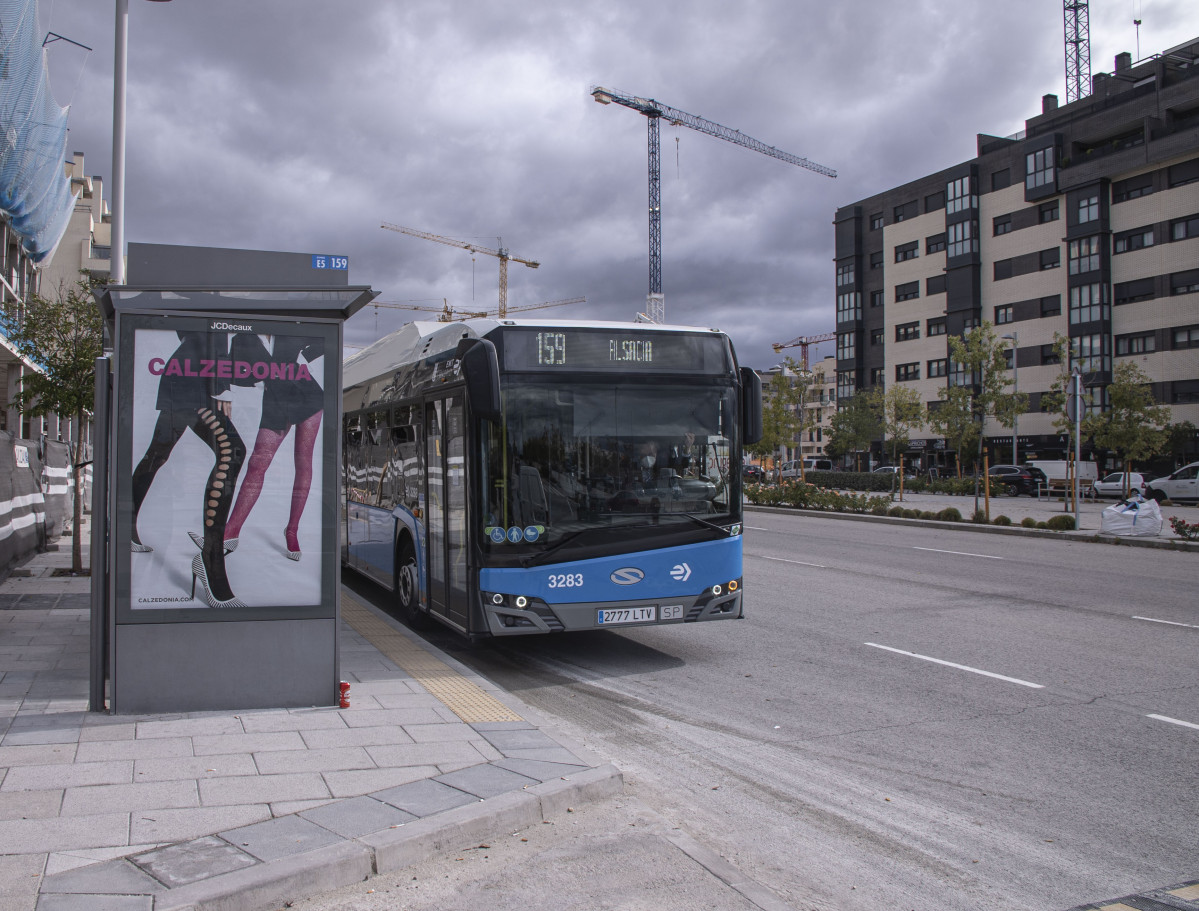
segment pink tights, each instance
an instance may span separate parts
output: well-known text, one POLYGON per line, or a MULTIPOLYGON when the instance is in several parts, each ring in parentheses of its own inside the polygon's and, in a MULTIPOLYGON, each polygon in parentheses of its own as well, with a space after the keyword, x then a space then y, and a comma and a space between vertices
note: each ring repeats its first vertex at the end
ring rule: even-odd
MULTIPOLYGON (((276 431, 263 428, 258 431, 252 454, 246 464, 246 470, 225 530, 225 539, 238 538, 243 524, 256 503, 262 491, 265 474, 288 431, 276 431)), ((294 466, 295 471, 289 520, 285 532, 287 550, 299 552, 298 527, 311 488, 313 465, 313 453, 323 413, 319 412, 295 426, 294 466)))

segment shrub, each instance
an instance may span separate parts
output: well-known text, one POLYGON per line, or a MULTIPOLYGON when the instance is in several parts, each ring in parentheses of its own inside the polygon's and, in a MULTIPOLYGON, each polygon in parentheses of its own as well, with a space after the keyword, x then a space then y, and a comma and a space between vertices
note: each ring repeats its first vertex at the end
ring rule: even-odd
POLYGON ((975 510, 972 521, 977 524, 989 524, 985 510, 981 509, 975 510))
POLYGON ((927 510, 925 511, 920 511, 919 517, 924 520, 932 520, 936 519, 936 513, 927 510))
POLYGON ((1013 524, 1011 519, 1005 515, 1000 515, 992 520, 992 524, 1005 527, 1010 526, 1013 524))
POLYGON ((1177 535, 1181 538, 1188 541, 1199 540, 1199 523, 1188 523, 1184 519, 1173 516, 1169 520, 1172 528, 1177 535))
POLYGON ((1035 528, 1042 530, 1048 529, 1049 527, 1048 523, 1044 521, 1036 521, 1035 528))
POLYGON ((903 517, 911 519, 916 519, 921 518, 920 511, 914 509, 906 508, 903 511, 903 517))
POLYGON ((942 521, 961 522, 962 518, 961 514, 957 508, 951 507, 944 508, 937 514, 937 518, 942 521))
POLYGON ((1037 520, 1031 517, 1026 517, 1021 521, 1021 525, 1026 528, 1037 528, 1037 520))
POLYGON ((888 509, 885 503, 872 506, 870 511, 873 515, 880 516, 884 516, 888 514, 888 509))
POLYGON ((1075 529, 1075 524, 1073 516, 1067 515, 1056 515, 1049 519, 1046 524, 1049 529, 1057 531, 1070 531, 1075 529))
POLYGON ((893 506, 887 511, 887 515, 893 517, 903 517, 906 510, 902 507, 898 506, 893 506))

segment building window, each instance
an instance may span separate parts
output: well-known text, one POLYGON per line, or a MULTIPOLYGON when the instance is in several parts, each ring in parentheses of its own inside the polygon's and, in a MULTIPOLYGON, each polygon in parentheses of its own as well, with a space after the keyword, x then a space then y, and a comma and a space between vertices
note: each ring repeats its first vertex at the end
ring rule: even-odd
POLYGON ((1119 254, 1152 246, 1155 240, 1153 225, 1114 235, 1114 253, 1119 254))
POLYGON ((1083 198, 1078 200, 1078 224, 1088 223, 1099 219, 1099 199, 1098 194, 1083 198))
POLYGON ((1151 277, 1128 282, 1118 283, 1114 285, 1114 300, 1117 305, 1152 299, 1156 296, 1154 279, 1151 277))
POLYGON ((941 209, 945 207, 945 196, 943 192, 936 192, 925 197, 924 201, 925 209, 925 213, 933 212, 941 209))
POLYGON ((1040 365, 1056 365, 1060 363, 1060 357, 1054 344, 1043 344, 1040 348, 1040 365))
POLYGON ((1056 247, 1047 250, 1040 251, 1040 255, 1039 266, 1041 271, 1058 268, 1060 265, 1060 248, 1056 247))
POLYGON ((936 378, 947 377, 948 373, 948 358, 929 360, 927 363, 927 378, 936 378))
POLYGON ((854 284, 855 279, 854 274, 854 263, 852 260, 848 262, 837 266, 836 279, 836 283, 838 288, 854 284))
POLYGON ((967 333, 972 330, 978 327, 980 320, 976 317, 970 316, 963 319, 963 334, 967 333))
POLYGON ((876 328, 871 330, 870 335, 870 344, 873 346, 882 345, 884 342, 884 328, 876 328))
POLYGON ((943 273, 942 275, 932 276, 926 279, 926 295, 932 295, 946 292, 946 288, 947 278, 943 273))
POLYGON ((837 295, 837 322, 842 323, 855 321, 861 319, 861 296, 859 292, 849 292, 837 295))
POLYGON ((1193 215, 1186 218, 1178 219, 1171 222, 1171 240, 1177 241, 1189 238, 1199 237, 1199 215, 1193 215))
POLYGON ((1074 325, 1110 318, 1110 313, 1107 301, 1106 285, 1101 282, 1070 288, 1069 324, 1074 325))
POLYGON ((851 360, 855 358, 856 352, 856 333, 852 331, 848 332, 838 333, 837 338, 837 360, 851 360))
POLYGON ((898 342, 919 339, 920 335, 920 325, 918 321, 915 322, 895 325, 895 340, 898 342))
POLYGON ((1147 173, 1121 181, 1117 181, 1112 184, 1112 197, 1115 204, 1151 194, 1153 190, 1153 180, 1152 173, 1147 173))
POLYGON ((918 215, 918 203, 914 200, 895 207, 893 208, 893 222, 898 223, 918 215))
POLYGON ((896 294, 895 300, 898 302, 917 298, 920 296, 919 287, 919 281, 911 282, 897 285, 895 290, 896 294))
POLYGON ((977 223, 967 221, 953 224, 949 226, 947 231, 948 247, 948 254, 949 258, 978 252, 977 223))
POLYGON ((972 386, 977 384, 978 379, 976 374, 968 370, 965 365, 957 362, 951 362, 949 368, 949 386, 972 386))
POLYGON ((1109 336, 1104 332, 1076 337, 1073 341, 1075 345, 1075 356, 1073 360, 1073 365, 1078 366, 1082 373, 1102 372, 1106 373, 1111 371, 1110 358, 1109 336))
POLYGON ((882 268, 883 264, 883 254, 881 250, 870 254, 870 268, 871 270, 882 268))
POLYGON ((919 255, 918 250, 919 245, 916 240, 911 242, 896 246, 895 251, 895 262, 897 263, 916 258, 919 255))
POLYGON ((1054 184, 1054 147, 1049 147, 1026 155, 1026 189, 1030 190, 1039 187, 1054 184))
POLYGON ((870 292, 870 306, 874 308, 883 306, 884 302, 884 290, 875 290, 870 292))
POLYGON ((1069 266, 1069 275, 1076 275, 1098 270, 1100 266, 1100 243, 1101 239, 1099 235, 1070 241, 1068 250, 1069 266))
POLYGON ((1039 223, 1047 223, 1055 221, 1059 219, 1058 208, 1058 200, 1040 205, 1038 212, 1039 223))
POLYGON ((914 363, 900 364, 896 366, 896 381, 900 382, 920 380, 920 365, 918 361, 914 363))
POLYGON ((837 395, 839 399, 843 399, 852 397, 855 391, 856 385, 856 370, 840 370, 837 374, 837 395))
POLYGON ((1005 168, 991 173, 991 187, 992 191, 1000 190, 1010 186, 1011 180, 1010 169, 1005 168))
POLYGON ((1001 325, 1013 322, 1013 305, 1008 305, 998 306, 994 308, 994 321, 996 325, 1001 325))
POLYGON ((1199 269, 1184 271, 1170 275, 1171 289, 1171 295, 1178 295, 1190 293, 1199 292, 1199 269))
POLYGON ((946 235, 942 233, 926 238, 926 254, 932 254, 946 250, 946 235))
POLYGON ((1115 356, 1125 356, 1150 353, 1156 351, 1156 338, 1153 332, 1119 336, 1115 339, 1115 356))
POLYGON ((946 321, 944 317, 928 319, 926 325, 926 332, 927 336, 935 336, 946 335, 946 321))
POLYGON ((1101 386, 1087 387, 1084 393, 1084 415, 1095 416, 1110 410, 1110 401, 1107 387, 1101 386))
POLYGON ((978 201, 973 177, 967 176, 952 181, 947 185, 946 194, 946 213, 950 214, 978 207, 978 201))
POLYGON ((998 236, 1012 232, 1012 221, 1010 213, 1005 215, 997 216, 993 219, 993 236, 998 236))
POLYGON ((885 382, 885 368, 879 367, 870 369, 870 386, 882 386, 885 382))
POLYGON ((1011 278, 1013 273, 1013 259, 1005 259, 1003 260, 998 260, 993 263, 993 281, 999 281, 1011 278))
POLYGON ((1199 158, 1175 165, 1168 168, 1168 186, 1172 188, 1199 181, 1199 158))
POLYGON ((882 213, 876 213, 870 217, 870 226, 871 230, 881 230, 884 226, 884 217, 882 213))
POLYGON ((1199 347, 1199 327, 1187 327, 1173 330, 1172 337, 1172 347, 1175 349, 1182 349, 1199 347))
POLYGON ((1061 312, 1061 295, 1055 295, 1040 298, 1040 311, 1041 317, 1059 316, 1061 312))

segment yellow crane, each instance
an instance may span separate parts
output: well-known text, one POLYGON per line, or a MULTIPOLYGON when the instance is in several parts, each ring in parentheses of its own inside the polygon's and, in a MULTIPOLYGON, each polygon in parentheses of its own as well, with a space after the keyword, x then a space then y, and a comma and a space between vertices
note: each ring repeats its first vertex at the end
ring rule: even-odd
MULTIPOLYGON (((497 311, 457 311, 448 305, 448 300, 443 299, 443 307, 439 308, 410 304, 372 301, 370 306, 394 309, 420 311, 439 314, 438 321, 447 322, 475 318, 483 318, 491 316, 504 316, 504 313, 497 311)), ((586 296, 507 308, 507 313, 562 306, 586 302, 586 296)))
POLYGON ((496 257, 500 260, 499 275, 499 297, 498 316, 502 318, 507 314, 507 266, 509 259, 535 269, 539 267, 539 262, 511 255, 509 251, 503 247, 501 237, 499 249, 494 250, 480 245, 432 233, 388 223, 382 223, 381 228, 461 248, 473 253, 482 253, 496 257))

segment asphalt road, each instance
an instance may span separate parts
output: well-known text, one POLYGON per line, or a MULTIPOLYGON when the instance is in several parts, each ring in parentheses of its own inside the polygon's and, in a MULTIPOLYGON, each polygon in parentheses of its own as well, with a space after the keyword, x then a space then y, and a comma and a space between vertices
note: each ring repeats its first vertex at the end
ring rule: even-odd
POLYGON ((515 694, 625 770, 629 793, 798 909, 1058 909, 1191 879, 1199 873, 1199 764, 1194 761, 1199 743, 1199 561, 1194 554, 755 512, 747 517, 745 576, 747 620, 517 640, 467 650, 449 634, 433 634, 436 644, 515 694))

